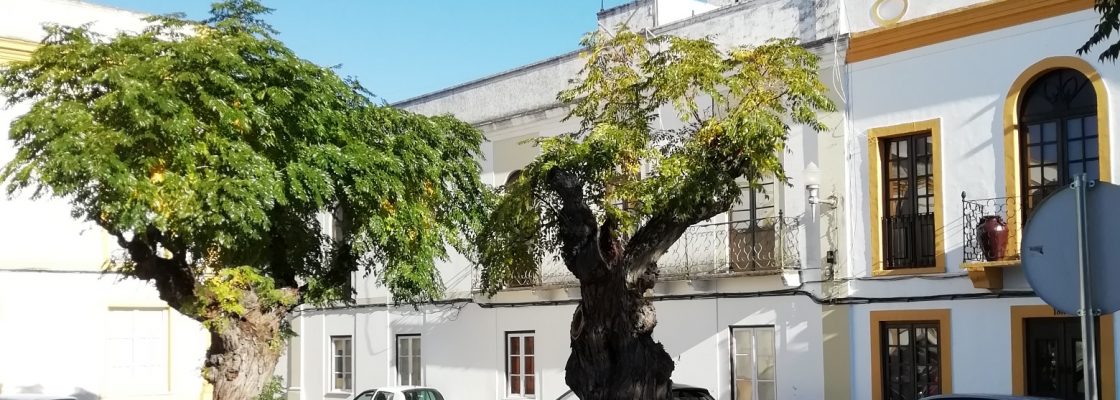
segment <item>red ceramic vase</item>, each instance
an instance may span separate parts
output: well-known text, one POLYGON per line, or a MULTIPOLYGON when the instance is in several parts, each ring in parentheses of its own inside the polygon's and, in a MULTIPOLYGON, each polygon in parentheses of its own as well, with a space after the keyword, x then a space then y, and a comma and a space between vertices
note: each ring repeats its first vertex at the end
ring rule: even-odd
POLYGON ((997 261, 1003 259, 1008 239, 1008 232, 1007 225, 1000 216, 991 215, 980 218, 980 222, 977 226, 977 239, 984 256, 987 261, 997 261))

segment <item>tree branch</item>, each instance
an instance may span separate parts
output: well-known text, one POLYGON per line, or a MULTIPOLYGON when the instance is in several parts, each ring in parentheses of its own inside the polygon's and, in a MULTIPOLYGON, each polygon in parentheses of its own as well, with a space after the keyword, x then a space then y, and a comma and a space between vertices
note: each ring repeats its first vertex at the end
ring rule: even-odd
MULTIPOLYGON (((170 259, 159 256, 156 244, 161 242, 164 236, 162 232, 151 226, 143 233, 136 233, 131 240, 126 240, 122 233, 103 224, 99 224, 117 238, 118 244, 128 252, 130 260, 134 263, 134 267, 129 274, 140 279, 153 282, 158 290, 160 298, 177 310, 182 311, 187 302, 194 298, 195 281, 189 264, 186 259, 185 252, 174 253, 170 259)), ((196 316, 185 313, 193 318, 200 320, 201 316, 196 316)))
MULTIPOLYGON (((561 255, 570 271, 582 282, 598 280, 608 271, 610 266, 601 250, 599 231, 595 218, 583 195, 584 183, 575 173, 559 168, 554 168, 548 172, 548 186, 561 200, 562 206, 557 215, 559 224, 558 235, 561 240, 561 255)), ((603 238, 609 237, 609 227, 605 223, 603 231, 607 233, 603 238)))

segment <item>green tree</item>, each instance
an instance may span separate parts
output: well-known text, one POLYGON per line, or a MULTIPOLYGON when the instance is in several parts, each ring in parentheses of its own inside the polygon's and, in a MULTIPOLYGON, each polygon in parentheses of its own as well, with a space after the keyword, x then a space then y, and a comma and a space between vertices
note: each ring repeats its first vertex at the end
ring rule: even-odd
POLYGON ((209 20, 194 22, 175 16, 152 17, 142 33, 100 36, 83 27, 48 27, 48 36, 27 62, 13 63, 0 71, 0 93, 9 105, 30 104, 30 110, 13 121, 9 134, 18 152, 1 172, 9 195, 22 191, 64 198, 71 204, 73 217, 96 223, 114 236, 125 252, 108 268, 155 284, 161 299, 180 312, 203 323, 211 338, 202 372, 219 400, 252 400, 271 377, 286 336, 285 318, 297 305, 335 302, 350 297, 349 278, 356 271, 372 274, 401 302, 424 301, 440 297, 443 289, 435 264, 451 247, 465 252, 485 213, 485 187, 480 183, 478 161, 482 134, 452 117, 427 117, 384 106, 355 82, 342 79, 333 71, 300 58, 280 42, 262 18, 270 11, 255 0, 231 0, 214 4, 209 20), (337 216, 331 233, 318 221, 323 214, 337 216))
POLYGON ((709 40, 664 36, 651 38, 622 28, 615 35, 591 34, 585 41, 587 62, 576 84, 557 97, 573 105, 569 117, 581 120, 581 130, 537 141, 542 153, 502 189, 478 240, 483 285, 490 295, 521 277, 533 275, 542 258, 557 253, 579 282, 582 294, 572 322, 571 354, 566 364, 566 382, 581 399, 666 399, 674 363, 662 346, 651 338, 656 321, 653 305, 645 295, 658 279, 658 259, 690 226, 728 211, 740 194, 739 179, 755 185, 768 175, 785 180, 781 157, 791 124, 802 124, 819 131, 826 128, 817 120, 817 112, 835 110, 818 75, 817 57, 790 40, 773 40, 759 46, 721 50, 709 40), (658 130, 651 125, 663 104, 672 104, 684 123, 682 130, 658 130), (651 165, 657 173, 641 176, 640 164, 651 165))
MULTIPOLYGON (((1077 53, 1082 55, 1089 53, 1092 48, 1106 41, 1116 31, 1120 28, 1120 3, 1116 0, 1095 0, 1094 9, 1100 13, 1100 22, 1095 26, 1095 30, 1088 40, 1079 48, 1077 49, 1077 53)), ((1108 46, 1097 58, 1101 61, 1111 60, 1115 61, 1120 54, 1120 41, 1119 41, 1108 46)))

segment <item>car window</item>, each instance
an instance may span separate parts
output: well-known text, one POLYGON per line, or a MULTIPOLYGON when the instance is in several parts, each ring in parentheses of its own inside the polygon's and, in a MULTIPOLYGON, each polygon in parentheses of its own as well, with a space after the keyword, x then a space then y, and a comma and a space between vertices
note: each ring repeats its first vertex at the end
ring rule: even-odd
POLYGON ((379 391, 373 398, 373 400, 394 400, 394 396, 393 393, 379 391))
POLYGON ((444 400, 443 396, 437 391, 432 389, 431 389, 411 389, 403 392, 405 400, 444 400))
POLYGON ((714 400, 712 396, 705 390, 699 389, 679 389, 673 391, 673 400, 714 400))
POLYGON ((373 391, 365 391, 367 392, 363 392, 354 398, 353 400, 371 400, 373 397, 375 392, 373 391))

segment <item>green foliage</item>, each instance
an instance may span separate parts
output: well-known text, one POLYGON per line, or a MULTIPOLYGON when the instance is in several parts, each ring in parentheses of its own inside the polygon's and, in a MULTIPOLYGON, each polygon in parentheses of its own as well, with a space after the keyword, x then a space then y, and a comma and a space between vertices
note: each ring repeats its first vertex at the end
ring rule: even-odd
POLYGON ((195 297, 194 302, 188 309, 189 314, 207 316, 205 323, 212 329, 221 330, 223 323, 246 315, 250 308, 266 312, 278 307, 289 309, 298 303, 294 291, 276 288, 273 279, 248 266, 221 269, 212 277, 206 278, 194 289, 195 297))
POLYGON ((286 394, 282 379, 280 376, 272 376, 264 386, 257 398, 257 400, 283 400, 286 398, 286 394))
MULTIPOLYGON (((1081 47, 1077 49, 1077 53, 1081 55, 1087 54, 1094 47, 1110 38, 1112 34, 1120 28, 1120 4, 1115 0, 1096 0, 1094 7, 1095 10, 1100 13, 1100 22, 1095 26, 1095 30, 1091 36, 1081 47)), ((1120 56, 1120 42, 1116 42, 1108 46, 1098 57, 1100 61, 1115 60, 1120 56)))
MULTIPOLYGON (((262 17, 270 11, 255 0, 231 0, 214 5, 212 18, 197 23, 174 16, 153 17, 144 32, 101 36, 83 27, 48 26, 49 35, 28 62, 17 62, 0 70, 0 93, 9 105, 26 104, 31 108, 11 124, 10 136, 18 152, 0 173, 10 195, 22 190, 69 199, 74 217, 97 223, 124 242, 141 240, 168 260, 181 260, 195 283, 197 300, 184 302, 202 318, 243 312, 241 290, 254 290, 268 304, 322 303, 347 298, 346 280, 354 270, 373 274, 401 301, 420 301, 440 297, 442 289, 434 262, 446 258, 448 245, 469 253, 463 241, 476 233, 485 207, 477 160, 483 136, 469 125, 448 116, 425 117, 379 104, 362 86, 299 57, 277 40, 262 17), (331 234, 321 225, 319 217, 326 214, 344 216, 331 234), (298 289, 298 300, 276 294, 280 288, 298 289)), ((123 272, 138 274, 139 268, 123 268, 123 272)))
POLYGON ((620 223, 623 232, 632 232, 653 216, 690 224, 713 207, 731 203, 739 196, 741 179, 755 185, 766 176, 786 179, 780 157, 792 123, 819 131, 826 128, 817 118, 817 112, 835 110, 818 75, 818 58, 791 39, 769 41, 761 45, 721 51, 711 40, 664 36, 650 38, 622 27, 613 37, 595 33, 584 39, 586 64, 576 85, 560 93, 558 99, 573 104, 569 117, 581 120, 581 130, 539 140, 541 153, 519 177, 502 190, 478 242, 485 290, 491 294, 502 288, 512 277, 529 275, 547 253, 558 248, 559 200, 547 185, 549 173, 558 168, 576 174, 584 183, 584 198, 597 212, 600 223, 609 217, 620 223), (660 106, 670 103, 686 126, 680 130, 654 129, 660 106), (641 174, 642 164, 652 167, 654 174, 641 174))

